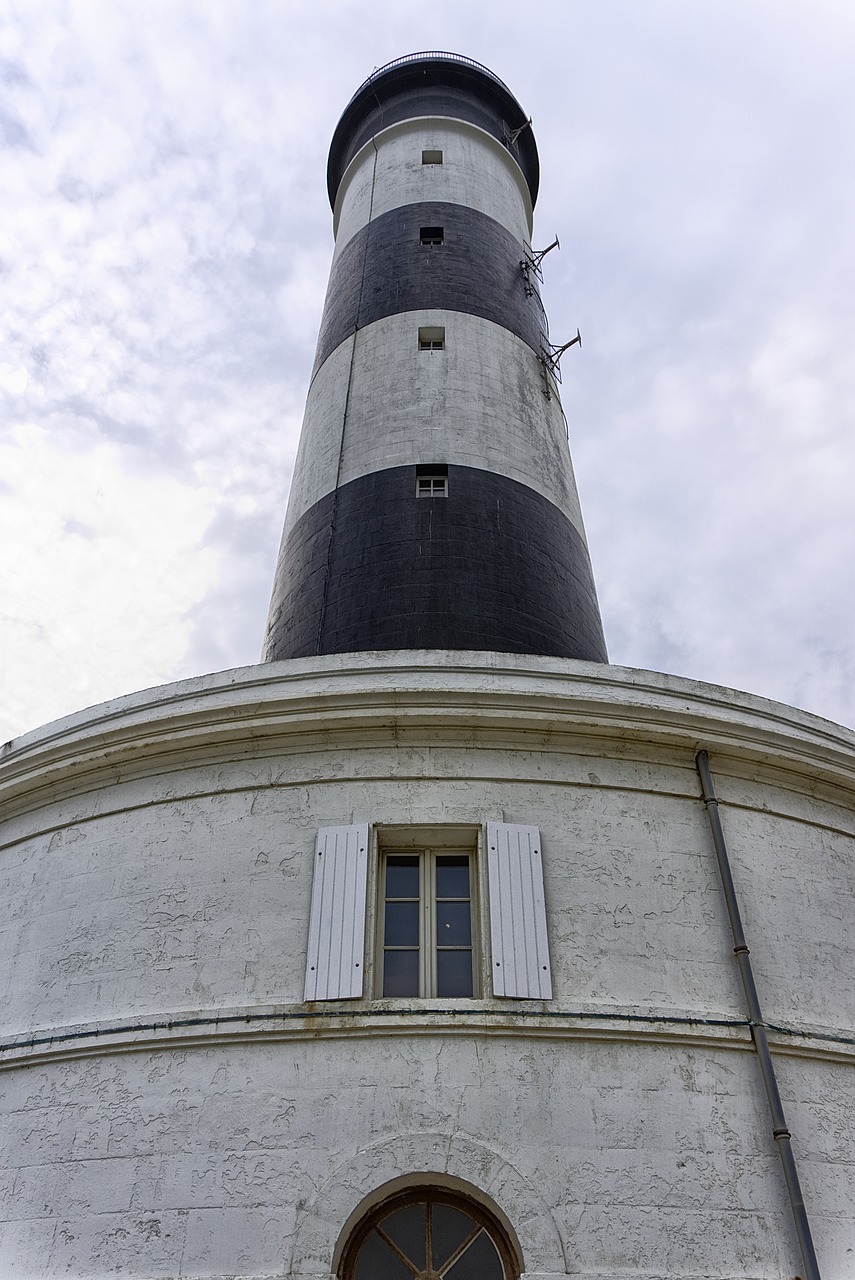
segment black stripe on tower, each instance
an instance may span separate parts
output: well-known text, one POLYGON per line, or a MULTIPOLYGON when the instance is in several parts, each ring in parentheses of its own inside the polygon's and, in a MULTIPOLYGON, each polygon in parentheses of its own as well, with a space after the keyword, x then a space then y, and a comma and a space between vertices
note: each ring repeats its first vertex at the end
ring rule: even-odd
POLYGON ((504 326, 539 353, 544 327, 544 312, 537 293, 527 294, 520 268, 524 247, 498 222, 473 208, 445 202, 426 202, 400 206, 372 220, 350 239, 338 257, 331 273, 316 354, 315 371, 347 335, 383 317, 421 309, 443 309, 470 313, 504 326), (442 244, 422 244, 422 229, 442 230, 442 244))
POLYGON ((575 527, 551 502, 527 486, 489 471, 448 465, 448 497, 416 497, 416 466, 390 468, 353 480, 321 499, 295 523, 280 557, 269 618, 265 660, 333 653, 403 648, 478 649, 608 661, 587 549, 575 527))

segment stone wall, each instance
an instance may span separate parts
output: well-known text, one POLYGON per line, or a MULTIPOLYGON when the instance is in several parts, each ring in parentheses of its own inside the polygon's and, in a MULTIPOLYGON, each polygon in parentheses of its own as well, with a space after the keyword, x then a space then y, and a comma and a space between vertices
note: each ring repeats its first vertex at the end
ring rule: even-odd
POLYGON ((851 908, 855 883, 855 739, 843 728, 764 700, 660 675, 568 661, 482 654, 408 652, 272 664, 132 695, 14 741, 0 759, 2 936, 4 1156, 0 1266, 3 1276, 328 1276, 359 1204, 415 1175, 471 1188, 504 1215, 516 1236, 527 1276, 788 1278, 801 1273, 786 1195, 747 1022, 693 755, 709 750, 737 887, 824 1280, 847 1280, 855 1268, 855 1222, 851 1194, 855 950, 851 908), (486 877, 480 879, 482 996, 475 1000, 388 1000, 373 995, 373 881, 369 885, 365 998, 307 1006, 302 999, 315 835, 319 827, 365 821, 378 827, 458 824, 478 829, 495 820, 540 827, 554 994, 552 1001, 506 1001, 491 996, 486 877))

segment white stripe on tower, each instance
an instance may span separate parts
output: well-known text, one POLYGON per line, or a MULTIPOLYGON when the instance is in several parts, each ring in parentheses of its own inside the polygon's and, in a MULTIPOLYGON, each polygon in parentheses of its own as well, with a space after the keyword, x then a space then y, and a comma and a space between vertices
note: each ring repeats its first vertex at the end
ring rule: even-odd
POLYGON ((402 313, 379 320, 345 339, 328 357, 315 376, 308 399, 288 509, 286 531, 318 500, 341 484, 386 467, 441 460, 450 464, 482 468, 532 487, 558 507, 581 530, 582 520, 560 405, 555 396, 548 400, 538 389, 542 382, 538 357, 523 341, 503 327, 464 312, 434 310, 402 313), (441 352, 419 350, 419 331, 428 326, 445 330, 445 347, 441 352))
POLYGON ((338 235, 269 617, 265 659, 383 648, 475 648, 607 660, 563 418, 554 384, 547 386, 540 356, 546 327, 541 302, 521 273, 538 181, 537 154, 530 128, 512 137, 526 120, 518 103, 490 72, 453 55, 416 55, 376 72, 348 105, 333 138, 328 175, 338 235))
POLYGON ((350 162, 339 187, 334 211, 335 259, 350 239, 365 223, 392 209, 433 199, 474 209, 498 221, 520 241, 530 241, 533 212, 531 194, 518 164, 509 161, 508 150, 487 132, 464 121, 444 118, 407 120, 385 129, 363 146, 350 162), (421 154, 426 151, 442 151, 442 165, 421 164, 421 154))

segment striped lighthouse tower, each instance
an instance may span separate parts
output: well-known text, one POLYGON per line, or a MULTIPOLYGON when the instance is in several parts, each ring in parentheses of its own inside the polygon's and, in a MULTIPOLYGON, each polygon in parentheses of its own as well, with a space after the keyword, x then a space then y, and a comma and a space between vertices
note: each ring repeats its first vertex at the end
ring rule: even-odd
POLYGON ((355 95, 335 132, 329 169, 337 244, 270 615, 265 663, 130 694, 29 733, 0 749, 0 972, 0 1277, 110 1276, 274 1280, 821 1280, 852 1280, 855 1242, 851 1169, 855 1066, 855 734, 797 709, 698 681, 607 664, 530 240, 538 156, 523 110, 489 70, 448 54, 419 54, 379 70, 355 95))
POLYGON ((369 650, 422 649, 491 650, 606 662, 607 657, 562 410, 556 388, 530 235, 539 171, 536 143, 521 106, 497 77, 469 59, 440 52, 405 57, 373 73, 349 102, 334 134, 327 173, 337 239, 272 598, 263 657, 268 660, 369 650))

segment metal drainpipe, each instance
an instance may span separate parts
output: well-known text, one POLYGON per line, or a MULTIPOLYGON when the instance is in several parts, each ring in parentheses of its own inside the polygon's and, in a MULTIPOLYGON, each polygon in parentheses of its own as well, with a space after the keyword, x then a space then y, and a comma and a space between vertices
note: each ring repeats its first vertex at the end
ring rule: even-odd
POLYGON ((772 1131, 780 1156, 807 1280, 821 1280, 807 1215, 801 1191, 794 1154, 781 1100, 753 974, 731 871, 706 750, 697 752, 696 765, 701 781, 704 801, 713 838, 734 944, 734 950, 746 998, 750 1030, 756 1051, 767 1096, 772 1123, 772 1131))

